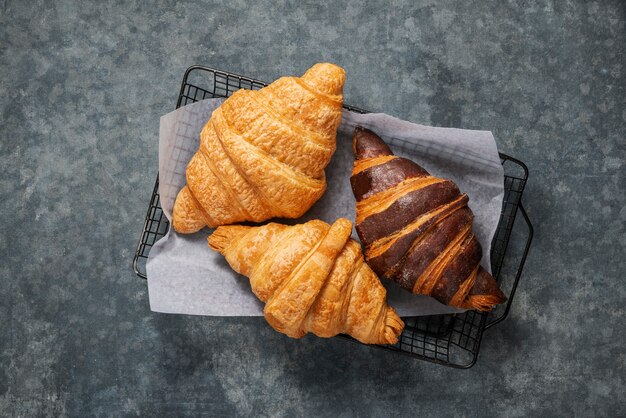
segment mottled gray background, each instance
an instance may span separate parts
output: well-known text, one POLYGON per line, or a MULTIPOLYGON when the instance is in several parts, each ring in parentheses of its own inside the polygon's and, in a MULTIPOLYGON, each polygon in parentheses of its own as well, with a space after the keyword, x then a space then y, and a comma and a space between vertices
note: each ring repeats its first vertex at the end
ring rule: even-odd
POLYGON ((232 1, 222 4, 197 1, 170 1, 148 7, 133 1, 0 1, 0 416, 248 415, 295 416, 413 415, 419 416, 626 415, 625 217, 625 7, 621 1, 397 1, 392 5, 333 1, 328 8, 308 2, 232 1), (130 266, 156 172, 158 117, 173 109, 184 68, 198 62, 266 80, 302 71, 321 59, 334 61, 347 69, 346 102, 426 124, 493 130, 501 150, 524 160, 532 170, 524 201, 537 229, 535 243, 509 320, 486 333, 477 366, 467 371, 459 371, 341 341, 309 337, 296 342, 274 332, 260 319, 228 319, 158 315, 149 312, 146 284, 133 275, 130 266))

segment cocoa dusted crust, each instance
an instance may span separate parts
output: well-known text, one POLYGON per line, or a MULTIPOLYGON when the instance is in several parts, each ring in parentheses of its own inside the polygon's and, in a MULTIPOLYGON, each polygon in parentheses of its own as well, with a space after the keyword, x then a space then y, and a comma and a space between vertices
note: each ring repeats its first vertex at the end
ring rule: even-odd
POLYGON ((408 291, 430 295, 443 303, 470 309, 491 310, 493 306, 507 300, 493 277, 479 265, 482 255, 482 248, 472 232, 473 213, 467 205, 468 199, 452 181, 436 178, 411 160, 394 156, 387 144, 373 132, 358 126, 354 133, 354 144, 355 159, 351 183, 357 204, 357 232, 366 249, 367 262, 377 274, 395 281, 408 291))
POLYGON ((391 234, 401 229, 420 215, 431 211, 446 203, 451 201, 460 196, 458 188, 451 181, 446 181, 425 186, 425 188, 408 193, 398 199, 388 208, 383 211, 367 217, 364 221, 357 225, 357 231, 362 241, 367 242, 372 242, 391 234))
MULTIPOLYGON (((389 269, 388 277, 398 282, 398 284, 407 290, 412 291, 415 285, 416 280, 420 277, 436 258, 441 254, 452 239, 460 233, 468 221, 471 222, 473 215, 467 206, 465 206, 455 211, 450 215, 444 219, 432 225, 432 233, 426 235, 420 240, 415 242, 409 250, 405 251, 400 254, 396 254, 398 260, 393 268, 389 269)), ((396 249, 396 253, 401 252, 396 249)))
POLYGON ((460 285, 470 276, 475 268, 479 263, 482 256, 482 249, 476 238, 472 235, 465 240, 461 246, 461 250, 446 266, 432 291, 431 295, 443 303, 448 304, 458 290, 460 285))
POLYGON ((395 186, 408 179, 428 176, 428 172, 421 168, 411 161, 404 158, 396 158, 385 163, 368 168, 351 177, 351 185, 357 202, 370 196, 395 186))

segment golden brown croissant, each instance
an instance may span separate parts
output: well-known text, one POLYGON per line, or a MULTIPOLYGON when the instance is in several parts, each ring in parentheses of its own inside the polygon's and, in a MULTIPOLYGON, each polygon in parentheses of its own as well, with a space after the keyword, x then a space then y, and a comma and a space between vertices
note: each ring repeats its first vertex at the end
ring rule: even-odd
POLYGON ((345 332, 363 343, 376 344, 395 344, 404 325, 394 310, 386 304, 386 291, 375 274, 363 260, 360 244, 350 238, 353 223, 346 219, 339 219, 331 226, 319 219, 293 226, 272 223, 257 227, 236 225, 219 227, 209 238, 209 246, 223 255, 234 270, 250 278, 251 287, 256 296, 265 303, 264 314, 266 319, 275 330, 294 338, 299 338, 310 332, 322 337, 330 337, 345 332))
POLYGON ((467 205, 468 199, 453 182, 432 176, 424 169, 412 161, 394 155, 384 141, 373 132, 357 126, 354 133, 354 144, 355 160, 351 178, 351 184, 356 200, 356 228, 359 236, 366 249, 366 257, 371 267, 379 276, 389 278, 413 293, 429 295, 446 304, 469 309, 490 310, 497 304, 504 302, 506 298, 491 275, 479 265, 482 255, 482 248, 472 232, 473 213, 467 205))
POLYGON ((194 233, 205 226, 213 227, 245 221, 261 222, 273 217, 297 218, 305 213, 324 193, 326 186, 324 170, 336 148, 336 132, 342 117, 342 95, 345 73, 343 69, 333 64, 315 64, 301 77, 282 77, 259 91, 241 90, 236 92, 216 109, 202 131, 200 147, 188 165, 186 173, 187 185, 178 193, 173 212, 173 228, 180 233, 194 233))

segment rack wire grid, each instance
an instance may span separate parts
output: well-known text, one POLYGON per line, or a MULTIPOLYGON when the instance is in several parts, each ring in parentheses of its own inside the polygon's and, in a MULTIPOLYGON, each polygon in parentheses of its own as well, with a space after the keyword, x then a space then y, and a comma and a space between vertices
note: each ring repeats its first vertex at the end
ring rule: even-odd
MULTIPOLYGON (((500 153, 505 175, 505 191, 500 221, 492 243, 491 253, 492 273, 508 297, 507 303, 499 306, 491 313, 472 311, 455 314, 402 318, 406 324, 397 344, 375 346, 439 364, 457 368, 468 368, 473 366, 477 359, 483 332, 490 327, 504 320, 509 313, 532 240, 533 228, 521 201, 528 174, 528 170, 524 163, 510 156, 500 153), (519 222, 518 212, 523 222, 519 222)), ((268 83, 243 76, 203 66, 195 65, 186 70, 180 90, 176 108, 208 98, 228 97, 238 89, 261 89, 268 83)), ((134 270, 139 277, 146 279, 145 264, 152 245, 167 233, 170 224, 161 209, 158 190, 159 181, 157 176, 133 263, 134 270)), ((362 113, 367 112, 357 107, 343 105, 346 109, 362 113)), ((350 337, 343 337, 355 342, 350 337)))

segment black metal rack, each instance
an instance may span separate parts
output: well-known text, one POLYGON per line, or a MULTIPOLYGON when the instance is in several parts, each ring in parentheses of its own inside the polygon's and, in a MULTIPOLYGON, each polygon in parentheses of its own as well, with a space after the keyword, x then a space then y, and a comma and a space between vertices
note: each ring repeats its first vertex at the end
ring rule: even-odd
MULTIPOLYGON (((476 362, 484 330, 504 320, 510 310, 532 239, 533 228, 521 202, 522 195, 528 175, 528 169, 521 161, 501 153, 500 157, 505 171, 505 193, 500 221, 491 247, 492 274, 508 296, 508 301, 490 313, 471 311, 460 314, 438 315, 422 317, 404 317, 405 328, 397 344, 377 347, 398 352, 431 362, 458 368, 469 368, 476 362), (525 240, 516 236, 514 248, 510 248, 511 236, 520 234, 519 222, 516 222, 518 211, 526 227, 525 240)), ((187 69, 184 75, 176 107, 208 98, 227 97, 239 89, 260 89, 268 84, 262 81, 202 66, 195 65, 187 69)), ((133 263, 134 270, 139 277, 146 279, 145 264, 151 248, 169 230, 169 222, 162 212, 159 199, 157 176, 133 263)), ((346 109, 364 113, 362 109, 346 105, 346 109)))

